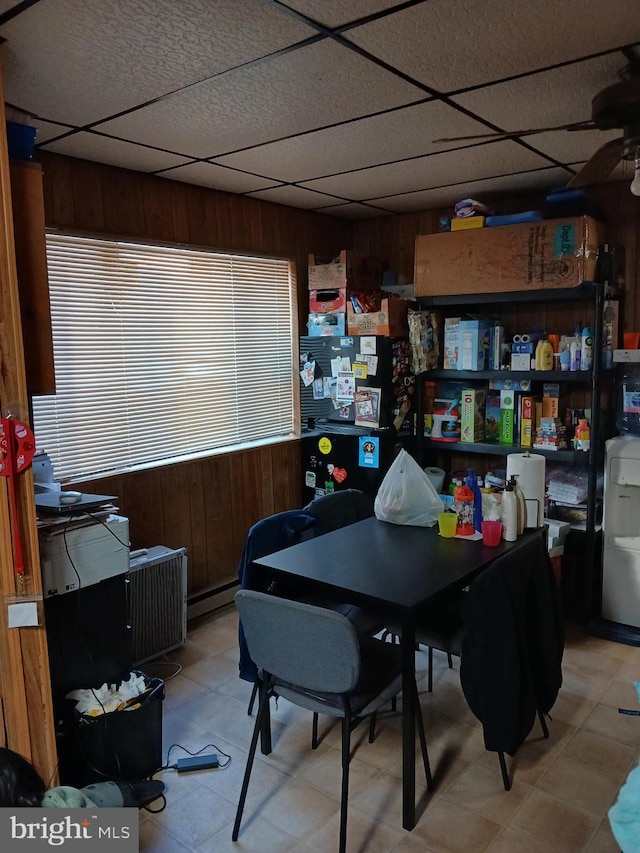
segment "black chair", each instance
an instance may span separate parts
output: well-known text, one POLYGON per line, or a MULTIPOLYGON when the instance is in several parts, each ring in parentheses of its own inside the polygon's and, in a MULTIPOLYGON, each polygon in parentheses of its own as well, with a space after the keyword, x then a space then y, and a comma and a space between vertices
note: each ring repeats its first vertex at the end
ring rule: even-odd
MULTIPOLYGON (((232 835, 233 841, 237 841, 259 735, 267 718, 270 696, 280 696, 303 708, 342 719, 342 778, 339 852, 345 853, 346 839, 351 732, 364 717, 371 716, 369 740, 373 741, 376 712, 401 690, 402 678, 401 656, 399 647, 371 638, 359 638, 351 622, 336 611, 249 590, 236 593, 236 605, 242 619, 251 656, 258 666, 260 681, 260 701, 249 752, 232 835)), ((433 786, 417 690, 415 684, 416 718, 428 790, 433 786)))

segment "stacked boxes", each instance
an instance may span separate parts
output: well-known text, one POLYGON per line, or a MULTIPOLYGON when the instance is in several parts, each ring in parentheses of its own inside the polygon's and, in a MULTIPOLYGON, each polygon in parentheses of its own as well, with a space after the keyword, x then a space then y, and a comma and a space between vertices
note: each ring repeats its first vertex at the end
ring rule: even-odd
MULTIPOLYGON (((314 255, 309 255, 308 281, 309 293, 309 314, 308 327, 310 336, 332 335, 341 336, 346 335, 347 321, 347 306, 353 311, 350 301, 350 295, 360 291, 379 290, 382 282, 381 264, 379 260, 359 253, 343 250, 337 259, 325 261, 314 255)), ((370 331, 366 334, 390 334, 390 332, 370 331)), ((391 325, 389 316, 387 318, 387 328, 391 325)), ((353 331, 349 334, 361 334, 353 331)))
POLYGON ((459 338, 459 331, 460 317, 456 318, 445 318, 444 323, 444 342, 443 369, 457 370, 458 366, 459 338))

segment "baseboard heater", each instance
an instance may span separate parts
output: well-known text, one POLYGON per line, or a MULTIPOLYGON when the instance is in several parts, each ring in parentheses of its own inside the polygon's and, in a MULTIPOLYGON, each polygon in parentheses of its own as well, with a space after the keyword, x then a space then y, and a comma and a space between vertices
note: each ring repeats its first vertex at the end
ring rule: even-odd
POLYGON ((187 621, 187 557, 185 548, 173 549, 162 546, 155 546, 131 552, 129 574, 129 603, 132 634, 132 661, 137 666, 184 645, 186 641, 187 621))

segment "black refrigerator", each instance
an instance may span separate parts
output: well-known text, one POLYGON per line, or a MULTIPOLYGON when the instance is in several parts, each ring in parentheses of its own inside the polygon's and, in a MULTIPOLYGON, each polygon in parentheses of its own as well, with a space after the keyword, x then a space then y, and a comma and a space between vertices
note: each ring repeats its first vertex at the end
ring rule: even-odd
POLYGON ((412 417, 414 409, 415 381, 410 369, 410 347, 407 339, 382 336, 303 336, 300 341, 303 503, 330 492, 354 487, 375 498, 379 485, 405 438, 412 434, 412 417))

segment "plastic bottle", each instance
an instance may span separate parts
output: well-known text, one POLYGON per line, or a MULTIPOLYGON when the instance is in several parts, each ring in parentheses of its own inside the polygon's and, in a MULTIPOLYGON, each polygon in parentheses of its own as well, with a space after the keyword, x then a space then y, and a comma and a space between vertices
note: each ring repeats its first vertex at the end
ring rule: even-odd
POLYGON ((582 330, 580 340, 580 350, 581 352, 579 370, 590 370, 592 366, 593 354, 593 338, 592 333, 589 327, 585 326, 582 330))
POLYGON ((456 529, 456 535, 465 536, 473 535, 474 531, 474 494, 470 487, 462 485, 455 487, 454 494, 454 507, 458 517, 458 521, 456 529))
POLYGON ((616 425, 622 435, 640 435, 640 365, 626 364, 624 374, 620 377, 618 397, 618 412, 616 420, 616 425))
POLYGON ((527 511, 526 502, 524 494, 517 484, 517 475, 513 474, 511 477, 510 482, 516 495, 518 511, 517 516, 517 529, 518 535, 522 535, 524 531, 525 527, 527 511))
POLYGON ((579 343, 575 340, 571 342, 569 349, 570 353, 570 363, 569 367, 570 371, 575 371, 579 370, 580 366, 580 354, 579 343))
POLYGON ((479 532, 482 532, 482 496, 474 468, 469 468, 465 483, 470 488, 473 493, 474 502, 473 523, 474 529, 479 532))
POLYGON ((507 483, 502 496, 501 513, 501 518, 503 529, 503 539, 506 541, 516 541, 518 534, 518 508, 516 495, 511 484, 507 483))
POLYGON ((545 336, 538 341, 535 354, 535 370, 548 371, 553 369, 553 346, 545 336))

